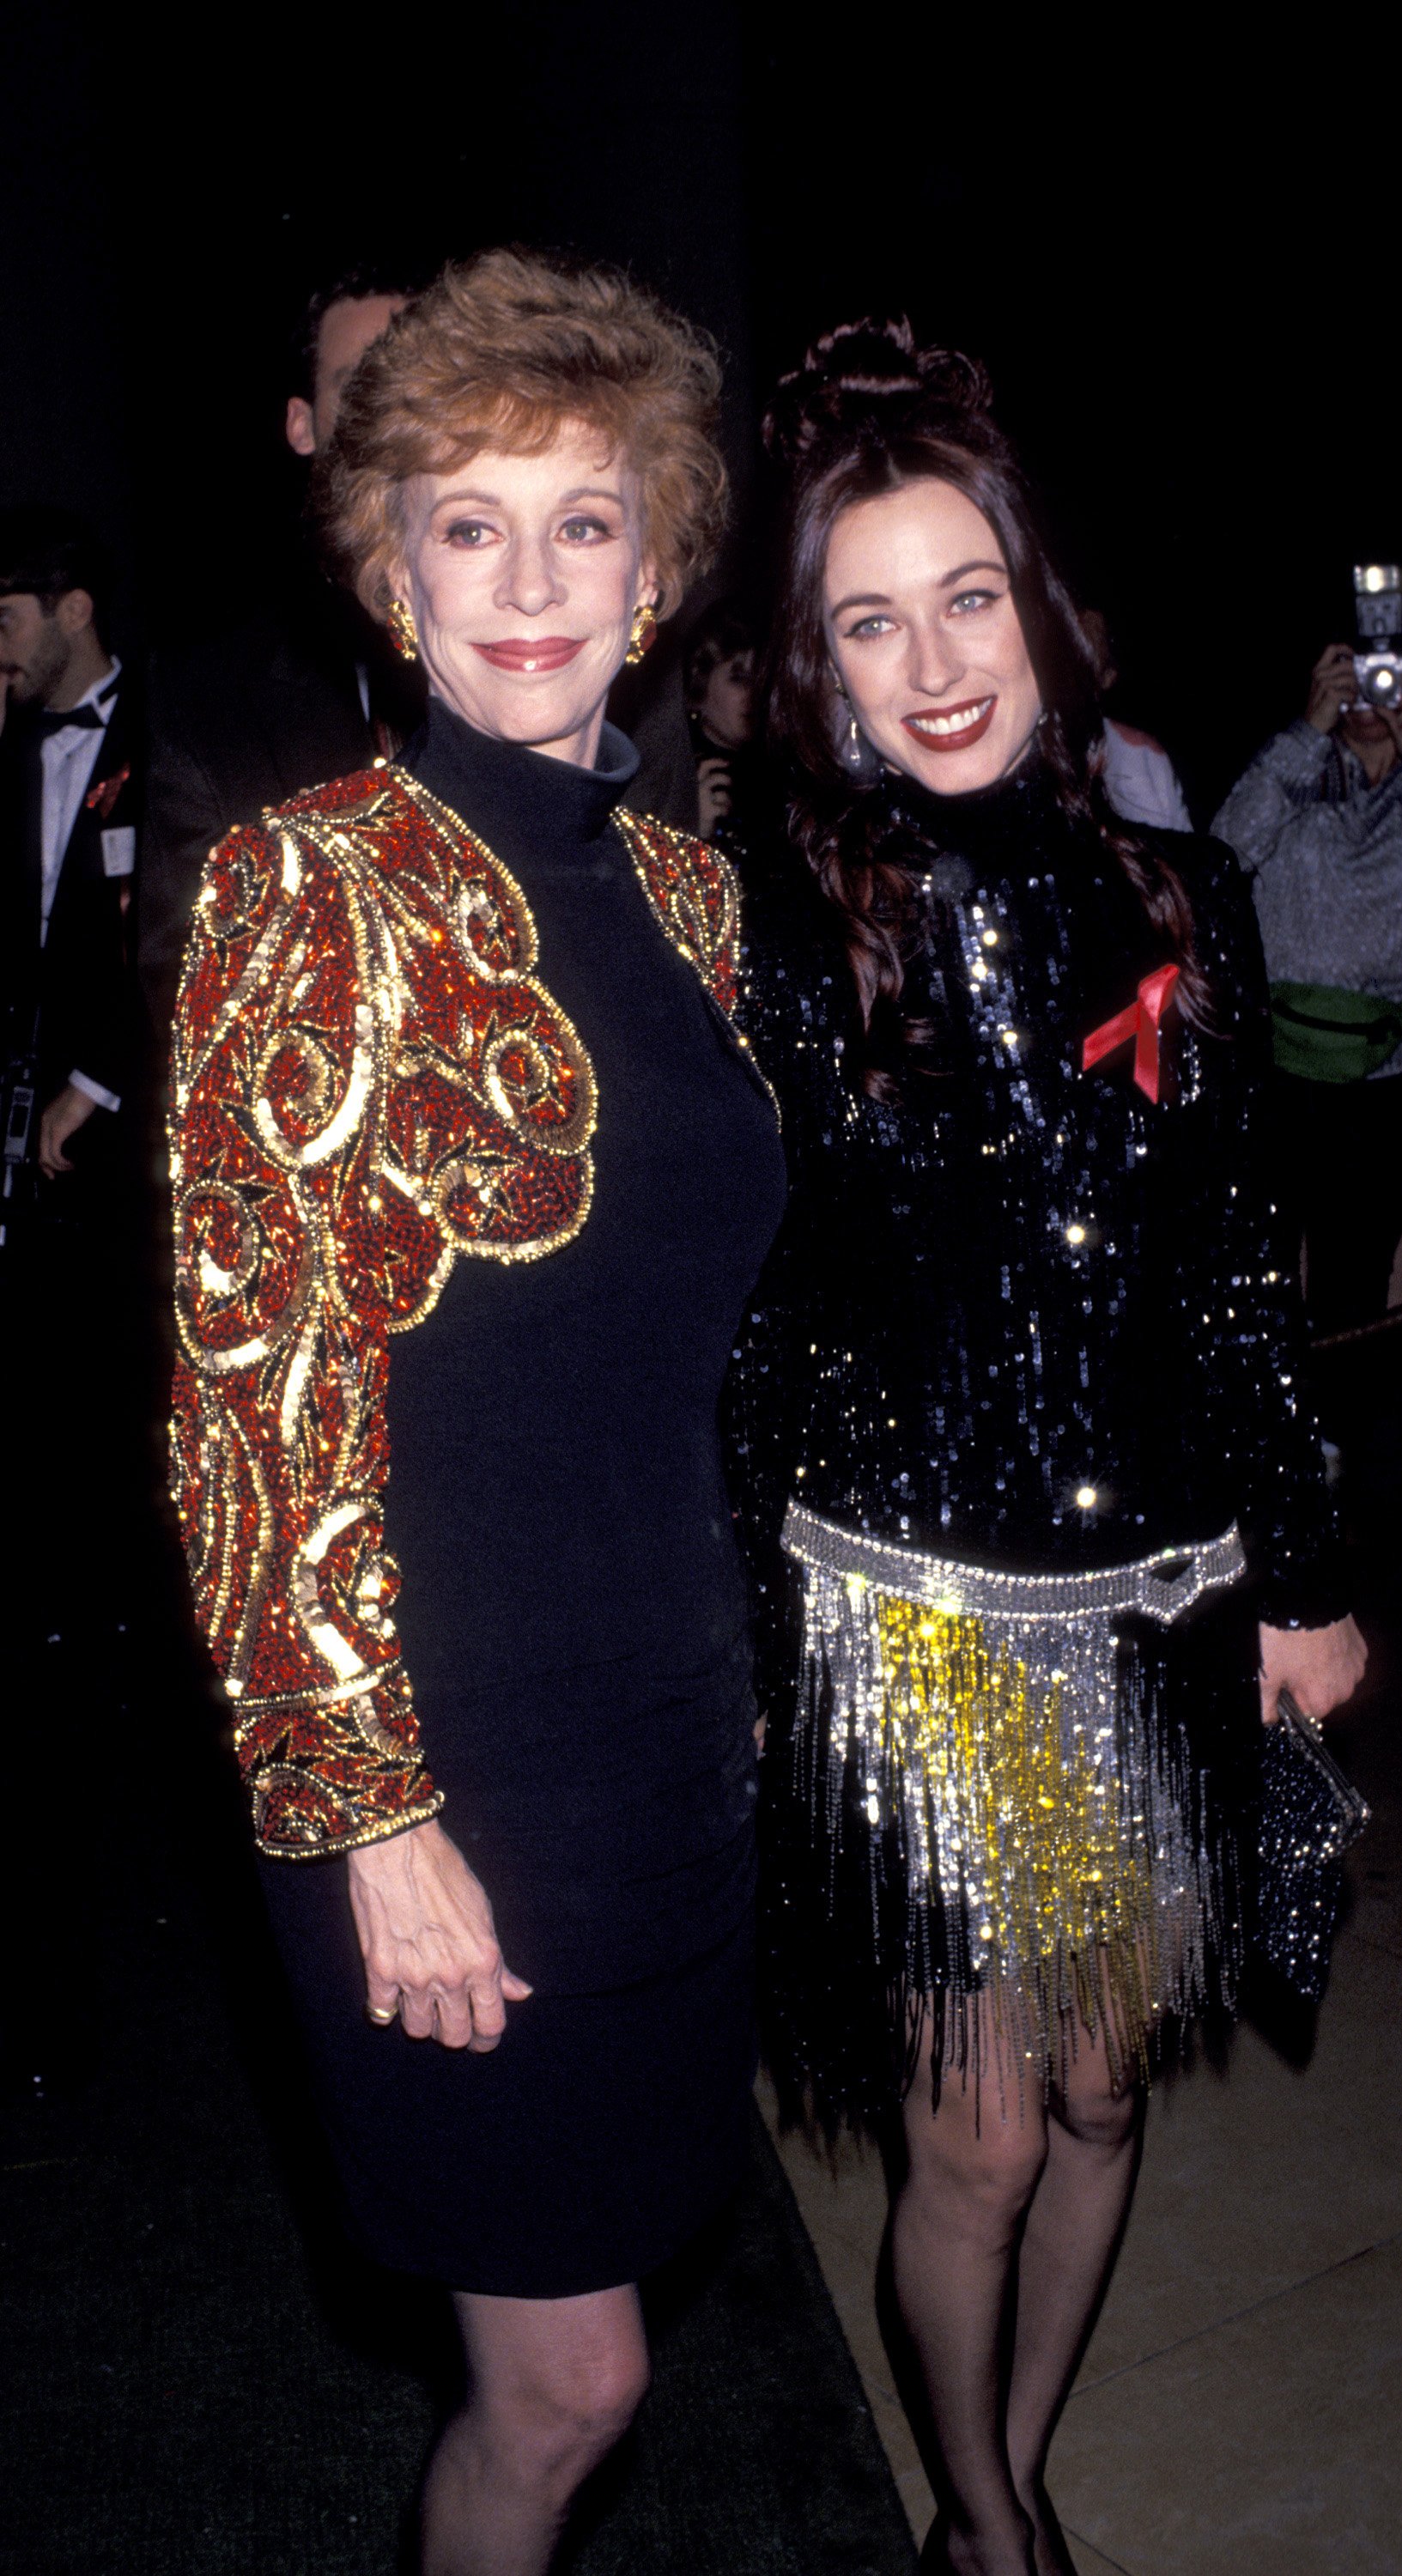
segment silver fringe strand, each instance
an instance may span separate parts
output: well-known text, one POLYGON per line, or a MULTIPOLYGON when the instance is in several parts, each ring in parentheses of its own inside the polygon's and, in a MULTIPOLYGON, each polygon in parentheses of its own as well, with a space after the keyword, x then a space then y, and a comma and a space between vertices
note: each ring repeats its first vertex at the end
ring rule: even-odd
POLYGON ((1142 1686, 1127 1686, 1116 1629, 1130 1615, 1168 1626, 1205 1593, 1236 1581, 1245 1568, 1239 1533, 1108 1570, 1026 1577, 970 1567, 862 1536, 791 1503, 782 1540, 802 1569, 804 1612, 798 1755, 825 1807, 834 1852, 853 1787, 870 1829, 874 1905, 893 1830, 906 1882, 907 1993, 944 2004, 944 2062, 986 2066, 990 2045, 1001 2076, 1048 2087, 1076 2047, 1077 2025, 1104 2040, 1117 2081, 1147 2068, 1155 2026, 1165 2014, 1191 2014, 1207 1997, 1208 1951, 1223 1944, 1223 1891, 1186 1745, 1142 1686))

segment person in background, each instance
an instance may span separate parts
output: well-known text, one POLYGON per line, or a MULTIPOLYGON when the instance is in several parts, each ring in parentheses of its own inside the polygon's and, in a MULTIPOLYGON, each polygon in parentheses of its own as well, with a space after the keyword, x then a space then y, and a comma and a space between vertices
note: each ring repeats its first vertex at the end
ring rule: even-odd
POLYGON ((35 1159, 45 1181, 55 1183, 75 1169, 68 1148, 96 1118, 82 1158, 90 1173, 103 1151, 126 1084, 129 1026, 124 925, 136 857, 140 735, 121 662, 104 641, 108 577, 98 542, 80 520, 55 509, 16 509, 0 515, 0 709, 5 721, 0 766, 0 900, 3 904, 3 991, 6 1063, 33 1058, 37 1077, 35 1159))
POLYGON ((684 692, 683 662, 680 644, 669 628, 661 628, 638 664, 620 672, 609 697, 608 721, 629 737, 639 757, 638 772, 622 799, 631 812, 649 815, 691 835, 698 834, 699 800, 684 692))
POLYGON ((1384 1311, 1402 1223, 1402 718, 1357 700, 1352 648, 1331 643, 1314 666, 1303 715, 1266 743, 1228 795, 1212 827, 1234 850, 1251 880, 1272 992, 1275 1064, 1277 1186, 1306 1243, 1308 1305, 1316 1335, 1348 1331, 1384 1311))
POLYGON ((125 1118, 131 1059, 126 911, 137 844, 142 732, 127 673, 107 640, 108 570, 99 542, 79 518, 52 508, 20 508, 0 513, 0 1108, 7 1149, 0 1214, 0 1422, 0 1555, 7 1583, 6 1699, 16 1759, 24 1740, 41 1777, 63 1772, 64 1894, 55 1902, 52 1857, 42 1836, 10 1834, 5 1869, 12 1949, 0 2009, 0 2085, 7 2097, 35 2101, 81 2075, 95 2010, 92 1909, 101 1834, 98 1748, 81 1737, 86 1711, 100 1699, 84 1679, 94 1661, 109 1688, 118 1628, 128 1617, 131 1466, 134 1450, 131 1272, 133 1180, 125 1118))
MULTIPOLYGON (((393 754, 422 717, 422 680, 388 649, 377 625, 305 560, 277 579, 275 600, 246 623, 206 644, 157 663, 152 682, 149 777, 138 908, 138 962, 148 1012, 163 1053, 191 908, 208 852, 228 830, 304 789, 393 754)), ((323 449, 334 427, 345 386, 363 354, 411 297, 413 284, 393 271, 359 266, 320 286, 305 307, 292 353, 296 384, 286 404, 285 437, 294 454, 310 462, 323 449)))
POLYGON ((726 838, 731 828, 744 838, 744 820, 754 764, 752 747, 755 730, 755 634, 750 620, 733 600, 719 600, 702 615, 688 637, 684 657, 685 696, 696 768, 700 838, 726 838))
MULTIPOLYGON (((1097 764, 1109 803, 1124 819, 1174 831, 1191 832, 1193 825, 1185 797, 1170 756, 1151 734, 1106 713, 1097 764)), ((1078 622, 1090 651, 1102 697, 1110 695, 1119 678, 1108 621, 1102 611, 1094 607, 1080 611, 1078 622)))

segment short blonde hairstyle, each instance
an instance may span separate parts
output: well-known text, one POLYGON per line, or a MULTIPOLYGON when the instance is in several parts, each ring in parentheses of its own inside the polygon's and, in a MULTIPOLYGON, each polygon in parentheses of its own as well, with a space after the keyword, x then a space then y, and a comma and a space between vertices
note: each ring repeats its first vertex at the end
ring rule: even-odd
POLYGON ((571 419, 597 426, 640 479, 644 553, 659 579, 659 615, 669 615, 714 553, 726 516, 726 471, 716 441, 721 378, 714 347, 704 335, 618 271, 507 248, 449 265, 368 350, 348 385, 335 432, 315 472, 315 505, 329 551, 368 607, 383 617, 391 600, 388 572, 403 539, 401 488, 416 474, 450 472, 487 447, 538 454, 571 419))

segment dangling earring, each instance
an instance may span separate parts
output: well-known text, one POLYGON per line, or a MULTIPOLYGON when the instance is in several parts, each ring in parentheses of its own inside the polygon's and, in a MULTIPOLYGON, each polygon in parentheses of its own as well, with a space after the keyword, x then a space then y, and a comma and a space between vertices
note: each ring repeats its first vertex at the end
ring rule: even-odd
POLYGON ((650 604, 643 604, 636 609, 632 620, 629 645, 625 658, 627 666, 638 666, 650 648, 655 637, 657 622, 655 610, 650 604))
POLYGON ((418 658, 418 637, 412 613, 401 601, 395 600, 390 607, 387 623, 397 651, 409 663, 418 658))
POLYGON ((877 755, 861 730, 844 692, 839 696, 833 741, 835 755, 840 765, 854 780, 869 781, 877 774, 880 764, 877 755))

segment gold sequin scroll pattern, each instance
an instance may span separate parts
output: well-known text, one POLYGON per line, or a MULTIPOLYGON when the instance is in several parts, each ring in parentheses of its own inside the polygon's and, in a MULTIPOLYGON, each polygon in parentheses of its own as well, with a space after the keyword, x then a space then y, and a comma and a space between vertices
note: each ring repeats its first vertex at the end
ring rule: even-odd
MULTIPOLYGON (((171 1162, 176 1206, 178 1348, 171 1447, 173 1480, 200 1622, 235 1707, 235 1733, 264 1847, 292 1856, 339 1851, 435 1811, 389 1606, 398 1580, 383 1551, 381 1497, 389 1466, 384 1410, 389 1334, 411 1328, 432 1308, 457 1257, 536 1260, 574 1239, 589 1211, 597 1098, 592 1067, 577 1034, 534 973, 537 933, 521 888, 460 820, 400 772, 375 771, 310 793, 218 845, 204 878, 182 979, 172 1066, 171 1162)), ((702 846, 634 818, 625 835, 663 927, 724 1007, 733 989, 734 888, 728 874, 702 846)))

